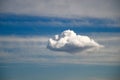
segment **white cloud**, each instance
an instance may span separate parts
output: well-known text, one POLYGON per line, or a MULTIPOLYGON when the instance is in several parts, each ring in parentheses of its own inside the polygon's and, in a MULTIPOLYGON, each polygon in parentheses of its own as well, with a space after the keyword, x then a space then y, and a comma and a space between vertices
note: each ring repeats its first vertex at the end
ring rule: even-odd
POLYGON ((94 17, 105 18, 120 17, 119 0, 2 0, 1 3, 0 8, 0 12, 7 12, 21 14, 40 15, 47 16, 51 16, 68 17, 74 17, 72 16, 81 17, 94 17))
POLYGON ((50 38, 48 42, 47 48, 52 49, 50 50, 63 51, 72 53, 86 50, 92 48, 96 48, 103 47, 103 46, 99 44, 92 39, 87 36, 77 35, 74 31, 70 30, 66 30, 59 35, 55 35, 55 37, 54 38, 50 38))
POLYGON ((100 42, 98 43, 104 44, 105 47, 100 49, 101 50, 94 50, 90 52, 80 52, 80 54, 69 54, 65 52, 58 51, 58 52, 47 49, 46 48, 47 42, 49 38, 49 36, 35 36, 29 37, 11 36, 0 36, 0 63, 39 63, 47 65, 53 64, 57 65, 58 64, 84 64, 101 65, 120 65, 120 53, 119 55, 120 49, 120 45, 119 41, 120 41, 118 37, 120 36, 120 34, 116 33, 110 33, 112 34, 106 33, 88 33, 90 34, 86 34, 91 36, 91 38, 95 38, 95 41, 100 42))

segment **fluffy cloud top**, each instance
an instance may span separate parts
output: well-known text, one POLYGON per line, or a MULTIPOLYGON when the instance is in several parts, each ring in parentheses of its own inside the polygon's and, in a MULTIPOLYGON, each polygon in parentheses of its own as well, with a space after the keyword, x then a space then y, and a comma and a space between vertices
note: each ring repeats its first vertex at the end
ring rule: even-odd
POLYGON ((71 53, 74 52, 82 51, 87 49, 91 48, 95 47, 93 48, 98 47, 96 48, 100 47, 104 47, 103 46, 99 44, 92 39, 87 36, 77 35, 74 31, 70 30, 66 30, 59 35, 55 35, 55 37, 54 38, 50 38, 48 42, 47 48, 51 49, 52 50, 60 51, 71 52, 71 53))

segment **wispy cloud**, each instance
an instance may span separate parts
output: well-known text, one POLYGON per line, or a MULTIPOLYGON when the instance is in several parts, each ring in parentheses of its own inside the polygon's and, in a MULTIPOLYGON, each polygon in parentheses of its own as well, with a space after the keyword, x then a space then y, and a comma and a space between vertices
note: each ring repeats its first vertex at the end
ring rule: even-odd
POLYGON ((57 52, 46 49, 47 41, 50 38, 48 37, 38 37, 40 36, 32 37, 27 37, 9 36, 1 36, 0 39, 0 63, 40 63, 47 64, 51 63, 56 64, 64 64, 62 63, 69 64, 87 64, 104 65, 120 65, 119 56, 120 58, 119 49, 119 39, 117 38, 115 38, 119 36, 114 33, 116 35, 103 34, 96 34, 90 37, 95 37, 95 40, 100 43, 103 44, 104 44, 105 48, 102 48, 102 49, 89 52, 89 51, 84 52, 75 54, 71 54, 63 52, 57 52), (98 36, 96 35, 100 35, 100 37, 98 36))
POLYGON ((101 18, 103 19, 97 18, 87 18, 83 17, 79 18, 67 18, 57 17, 53 17, 37 16, 20 15, 10 14, 0 14, 0 22, 1 26, 4 25, 2 26, 6 25, 19 26, 21 25, 22 26, 26 25, 24 26, 30 26, 28 27, 33 26, 31 27, 36 26, 54 26, 69 27, 80 27, 84 26, 89 27, 87 26, 94 27, 100 26, 107 27, 120 27, 120 21, 119 17, 118 19, 109 19, 101 18))
POLYGON ((13 42, 42 42, 40 43, 48 41, 48 37, 40 37, 36 36, 30 37, 25 37, 11 36, 0 36, 0 42, 8 42, 6 41, 13 42))
POLYGON ((86 0, 57 0, 58 1, 54 0, 25 0, 26 1, 22 0, 2 0, 1 3, 0 8, 0 12, 5 13, 10 13, 23 14, 36 15, 51 16, 68 17, 92 17, 105 18, 109 18, 120 17, 119 2, 118 0, 89 0, 90 1, 86 0))

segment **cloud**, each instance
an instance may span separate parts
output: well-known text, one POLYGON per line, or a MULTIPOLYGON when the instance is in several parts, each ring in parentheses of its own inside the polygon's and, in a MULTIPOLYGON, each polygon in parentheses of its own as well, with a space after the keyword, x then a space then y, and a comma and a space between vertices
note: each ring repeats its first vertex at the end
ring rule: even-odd
MULTIPOLYGON (((116 33, 90 33, 86 34, 91 36, 96 38, 94 39, 100 43, 105 45, 105 47, 100 49, 101 50, 97 50, 89 52, 84 51, 79 54, 69 54, 65 52, 59 51, 59 52, 47 49, 46 46, 48 42, 47 42, 50 37, 51 36, 25 36, 27 37, 19 36, 0 36, 0 63, 39 63, 47 65, 56 64, 54 65, 61 64, 84 64, 101 65, 120 65, 120 53, 119 55, 120 49, 120 42, 119 44, 120 39, 118 38, 120 35, 120 34, 116 33)), ((96 46, 95 48, 97 48, 96 46)))
POLYGON ((6 41, 13 42, 40 42, 44 43, 47 42, 48 38, 49 37, 40 37, 36 36, 30 37, 25 37, 11 36, 0 36, 0 42, 8 42, 6 41))
POLYGON ((73 53, 86 50, 92 48, 94 48, 103 47, 103 46, 99 44, 92 39, 91 39, 87 36, 77 35, 74 31, 70 30, 66 30, 59 35, 55 35, 55 37, 54 38, 50 38, 48 42, 47 48, 53 50, 59 51, 63 51, 73 53))
POLYGON ((0 8, 0 12, 4 13, 8 13, 23 14, 37 15, 50 16, 68 17, 72 17, 74 16, 79 17, 77 16, 82 17, 92 17, 107 18, 116 17, 120 17, 119 0, 48 0, 50 1, 46 0, 1 0, 0 8))

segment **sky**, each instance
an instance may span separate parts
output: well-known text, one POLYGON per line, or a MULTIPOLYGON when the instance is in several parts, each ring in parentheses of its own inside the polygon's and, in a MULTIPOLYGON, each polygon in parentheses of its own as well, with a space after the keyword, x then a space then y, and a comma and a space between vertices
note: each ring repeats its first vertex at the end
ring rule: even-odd
POLYGON ((120 80, 120 49, 120 17, 119 0, 0 0, 0 80, 34 80, 32 79, 39 80, 120 80))

